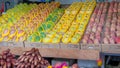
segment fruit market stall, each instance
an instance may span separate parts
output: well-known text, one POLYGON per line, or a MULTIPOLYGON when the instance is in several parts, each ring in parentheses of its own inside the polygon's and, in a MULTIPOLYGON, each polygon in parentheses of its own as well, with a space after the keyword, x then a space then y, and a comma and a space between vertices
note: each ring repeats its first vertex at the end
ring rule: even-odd
POLYGON ((99 3, 94 0, 88 1, 84 2, 75 2, 66 8, 59 8, 61 3, 57 2, 44 3, 36 4, 25 4, 27 3, 20 4, 11 9, 9 9, 6 13, 1 15, 0 18, 0 26, 1 24, 0 31, 0 53, 6 49, 10 49, 13 54, 18 55, 22 55, 24 51, 28 51, 32 48, 38 48, 38 49, 43 57, 67 58, 76 59, 92 60, 96 60, 100 59, 100 54, 101 52, 106 53, 119 53, 120 51, 120 28, 119 30, 120 22, 120 2, 114 2, 116 1, 110 2, 101 2, 99 3))

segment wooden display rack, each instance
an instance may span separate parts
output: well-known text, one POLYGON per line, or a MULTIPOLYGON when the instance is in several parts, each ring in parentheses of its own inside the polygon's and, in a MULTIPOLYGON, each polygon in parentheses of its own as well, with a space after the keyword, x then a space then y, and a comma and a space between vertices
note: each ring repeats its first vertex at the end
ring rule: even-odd
POLYGON ((40 52, 43 57, 50 57, 61 58, 76 59, 91 60, 98 60, 100 57, 100 53, 99 55, 100 51, 99 50, 89 49, 81 49, 81 45, 80 44, 74 45, 71 44, 67 45, 62 43, 58 44, 49 44, 37 43, 23 42, 1 42, 0 45, 1 45, 0 48, 0 52, 1 52, 9 48, 10 50, 11 48, 11 52, 16 55, 20 55, 25 51, 27 51, 31 49, 32 48, 38 48, 40 52))

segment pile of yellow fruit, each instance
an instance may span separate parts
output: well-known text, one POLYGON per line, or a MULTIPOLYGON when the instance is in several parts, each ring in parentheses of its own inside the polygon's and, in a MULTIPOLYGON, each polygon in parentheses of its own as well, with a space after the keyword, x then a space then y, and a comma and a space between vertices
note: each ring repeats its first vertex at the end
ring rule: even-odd
POLYGON ((25 4, 21 4, 12 9, 8 10, 5 15, 4 13, 0 18, 0 26, 1 24, 0 31, 1 31, 0 36, 0 41, 26 41, 26 40, 31 42, 35 42, 52 43, 59 43, 61 42, 66 44, 70 43, 75 44, 79 43, 84 33, 91 15, 96 5, 96 1, 94 0, 90 1, 88 0, 85 2, 75 2, 70 5, 65 11, 65 13, 63 9, 55 9, 57 8, 61 5, 60 4, 59 2, 43 3, 37 5, 35 4, 31 4, 29 5, 25 4), (34 37, 35 39, 33 40, 32 38, 34 37))
POLYGON ((96 1, 92 1, 88 2, 83 2, 85 3, 81 2, 76 2, 71 5, 71 6, 66 9, 64 14, 60 20, 52 30, 52 32, 51 30, 43 40, 44 43, 59 43, 61 42, 66 44, 70 43, 75 44, 79 43, 79 42, 81 39, 84 33, 88 23, 90 17, 96 5, 96 1))
MULTIPOLYGON (((78 14, 75 21, 74 21, 72 26, 69 28, 72 29, 75 27, 76 27, 76 30, 73 31, 74 34, 71 38, 70 42, 74 44, 78 43, 81 39, 83 36, 88 23, 91 15, 96 5, 96 3, 94 0, 93 2, 89 2, 85 3, 84 4, 82 7, 82 8, 78 14)), ((67 41, 67 43, 68 43, 68 42, 67 41)))
POLYGON ((63 34, 68 30, 71 25, 71 24, 74 20, 81 7, 79 7, 83 5, 82 4, 81 2, 77 2, 73 3, 70 7, 65 10, 65 12, 60 20, 55 26, 52 30, 52 31, 49 32, 43 40, 44 43, 59 43, 61 39, 63 34))
POLYGON ((27 41, 32 42, 41 42, 43 38, 45 38, 47 33, 50 31, 51 31, 51 30, 55 25, 61 17, 63 15, 64 11, 64 9, 58 8, 56 9, 51 13, 49 15, 46 19, 47 20, 43 22, 45 23, 43 23, 38 27, 37 31, 31 34, 27 39, 27 41))
MULTIPOLYGON (((36 4, 32 4, 28 5, 25 3, 24 4, 20 4, 11 9, 9 9, 4 15, 3 13, 1 17, 0 18, 0 26, 1 24, 0 31, 0 41, 8 41, 8 37, 7 37, 10 33, 10 29, 12 29, 11 26, 17 23, 17 22, 20 18, 22 16, 29 12, 31 9, 37 6, 36 4)), ((11 34, 10 38, 12 36, 11 34)))
MULTIPOLYGON (((20 14, 20 18, 19 16, 19 12, 18 15, 19 19, 15 22, 17 23, 13 23, 12 25, 8 25, 8 23, 6 23, 7 27, 8 28, 4 28, 2 31, 2 32, 1 36, 0 41, 22 41, 26 40, 26 38, 34 32, 35 32, 38 27, 39 26, 40 26, 43 21, 45 21, 46 18, 49 14, 50 13, 56 8, 59 7, 60 4, 57 2, 50 2, 52 3, 48 3, 36 5, 32 4, 36 7, 33 7, 30 11, 23 14, 20 14)), ((24 11, 24 9, 22 9, 20 10, 24 11)))

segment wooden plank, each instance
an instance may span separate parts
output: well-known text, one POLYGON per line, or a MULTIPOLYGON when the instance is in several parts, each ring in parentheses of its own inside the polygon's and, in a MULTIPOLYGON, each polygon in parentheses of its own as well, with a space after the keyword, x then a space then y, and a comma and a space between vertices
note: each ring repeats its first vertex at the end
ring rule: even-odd
POLYGON ((24 46, 23 42, 16 42, 11 41, 7 42, 4 43, 7 43, 7 46, 16 47, 24 47, 24 46))
POLYGON ((81 49, 84 50, 96 50, 101 51, 101 45, 95 44, 81 44, 81 49))
POLYGON ((0 42, 0 46, 6 46, 19 47, 24 47, 23 42, 15 42, 11 41, 7 42, 3 41, 5 42, 0 42))
POLYGON ((68 44, 60 43, 60 48, 63 49, 72 49, 79 50, 80 48, 79 42, 78 44, 69 44, 71 43, 68 44))
POLYGON ((0 53, 1 53, 5 50, 10 49, 11 51, 10 52, 16 55, 20 55, 25 51, 24 48, 25 47, 18 47, 6 46, 0 46, 0 53))
POLYGON ((26 47, 30 47, 37 48, 41 48, 43 44, 39 42, 24 42, 25 46, 26 47))
MULTIPOLYGON (((58 48, 60 49, 56 48, 38 48, 40 52, 43 57, 48 57, 61 58, 75 59, 91 60, 98 60, 100 57, 99 53, 101 52, 94 50, 82 50, 68 49, 64 49, 58 48)), ((26 47, 25 50, 30 50, 31 48, 30 47, 26 47)))
POLYGON ((48 43, 44 44, 46 43, 43 43, 42 48, 60 48, 60 44, 48 43))
MULTIPOLYGON (((82 50, 68 49, 54 48, 38 48, 40 52, 43 57, 49 57, 62 58, 77 59, 92 60, 96 60, 100 58, 99 55, 99 51, 93 50, 82 50)), ((11 52, 16 55, 20 55, 25 51, 31 50, 32 47, 16 47, 4 46, 0 46, 0 52, 1 52, 9 48, 10 50, 11 48, 11 52)))
POLYGON ((107 53, 120 53, 120 44, 102 44, 102 52, 107 53))

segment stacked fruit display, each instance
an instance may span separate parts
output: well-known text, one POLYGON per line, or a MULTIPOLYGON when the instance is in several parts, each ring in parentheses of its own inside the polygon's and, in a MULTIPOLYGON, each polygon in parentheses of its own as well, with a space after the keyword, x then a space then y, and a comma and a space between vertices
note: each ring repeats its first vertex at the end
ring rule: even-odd
POLYGON ((3 27, 0 27, 0 31, 1 33, 2 29, 9 27, 15 23, 19 20, 21 16, 25 14, 34 7, 37 5, 35 4, 26 5, 28 4, 21 4, 19 5, 18 5, 13 8, 9 10, 4 14, 2 14, 2 16, 0 18, 0 25, 3 27), (23 10, 24 10, 24 11, 23 12, 23 10))
POLYGON ((16 23, 18 19, 19 21, 20 17, 27 13, 27 12, 36 6, 38 6, 36 4, 32 4, 28 5, 25 3, 24 4, 20 4, 11 9, 9 9, 6 13, 1 16, 3 17, 0 17, 1 23, 6 24, 10 24, 8 23, 12 24, 10 23, 16 23))
POLYGON ((28 12, 30 12, 28 11, 37 6, 36 4, 31 4, 29 5, 25 4, 21 4, 19 5, 18 5, 14 8, 7 11, 5 15, 4 13, 0 18, 0 26, 1 24, 0 31, 0 41, 8 41, 8 37, 7 37, 10 33, 10 31, 9 31, 11 27, 12 26, 17 23, 17 22, 20 18, 20 17, 28 12))
POLYGON ((71 25, 70 29, 71 33, 72 31, 74 35, 72 36, 70 42, 74 44, 80 43, 78 42, 82 40, 81 39, 84 33, 86 28, 91 15, 96 5, 96 2, 94 1, 92 2, 88 2, 83 5, 82 8, 77 16, 77 17, 73 24, 71 25))
POLYGON ((63 34, 68 30, 71 24, 76 16, 80 9, 80 6, 83 4, 80 2, 77 2, 73 3, 70 7, 66 9, 64 14, 60 20, 55 26, 52 30, 52 31, 49 32, 43 40, 44 43, 59 43, 61 39, 63 34))
POLYGON ((21 17, 20 16, 20 20, 16 21, 18 22, 14 24, 15 25, 9 26, 2 31, 2 36, 0 40, 3 41, 22 41, 26 40, 27 37, 37 30, 38 26, 40 26, 43 21, 44 21, 51 11, 52 11, 60 5, 58 2, 50 2, 52 3, 40 4, 31 10, 27 13, 25 14, 21 17))
POLYGON ((102 38, 101 34, 102 36, 102 32, 103 26, 105 22, 105 18, 107 11, 108 7, 108 3, 106 2, 102 2, 104 3, 98 3, 91 17, 89 24, 87 28, 84 36, 82 40, 83 45, 84 44, 88 44, 86 43, 91 44, 99 44, 102 38))
POLYGON ((24 52, 17 60, 15 66, 17 68, 47 68, 48 65, 50 65, 48 61, 41 57, 41 56, 38 49, 32 48, 34 49, 32 49, 29 51, 24 52))
POLYGON ((45 22, 44 22, 38 27, 37 31, 33 33, 33 34, 28 37, 28 41, 35 42, 41 42, 43 38, 47 37, 46 36, 46 32, 47 33, 55 26, 57 22, 63 14, 64 13, 64 9, 60 9, 59 8, 55 9, 52 13, 50 13, 45 22))
POLYGON ((0 68, 14 68, 14 65, 16 61, 15 59, 15 55, 14 55, 11 53, 10 52, 9 48, 8 50, 2 52, 2 54, 0 56, 0 68))
POLYGON ((119 29, 120 25, 120 3, 116 2, 112 2, 111 1, 110 6, 108 10, 108 13, 105 26, 104 30, 104 34, 103 43, 106 44, 120 44, 120 27, 119 29))

